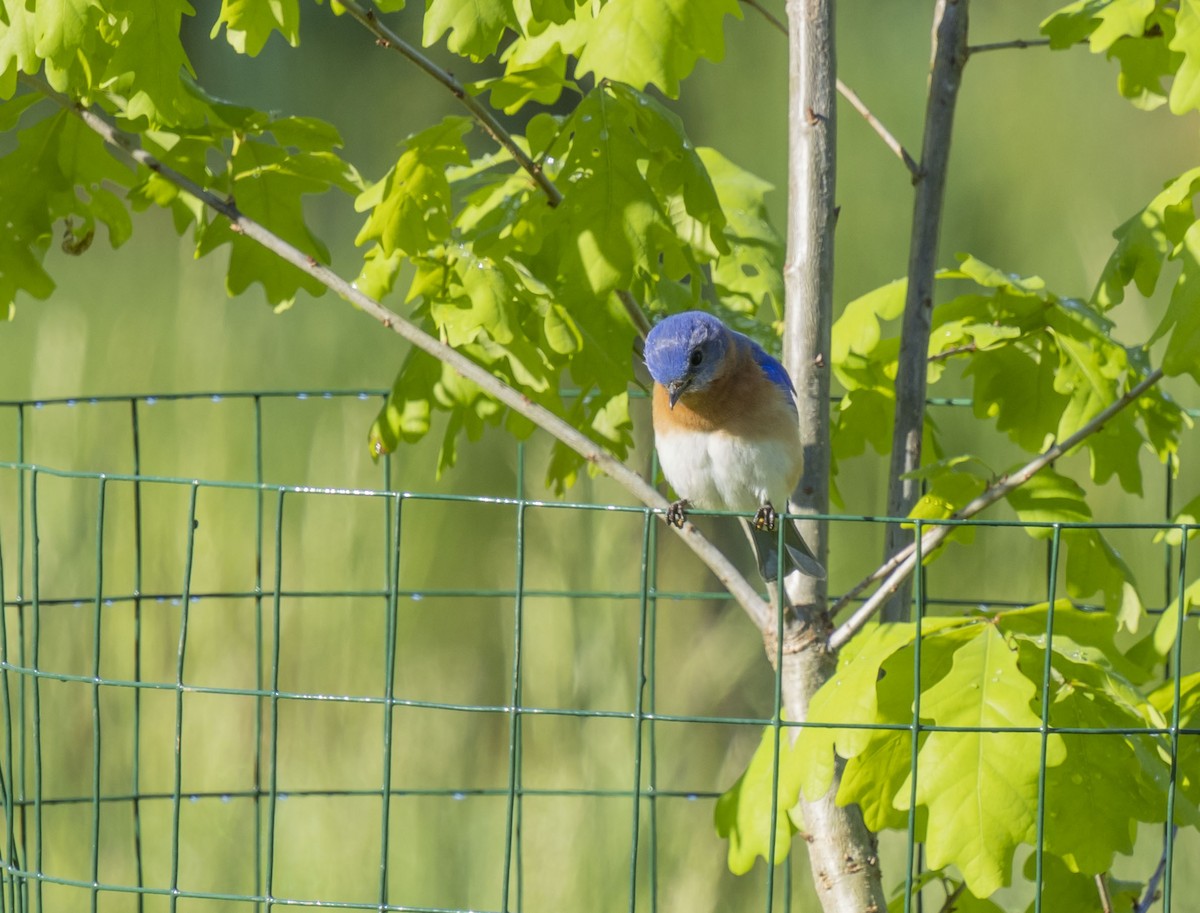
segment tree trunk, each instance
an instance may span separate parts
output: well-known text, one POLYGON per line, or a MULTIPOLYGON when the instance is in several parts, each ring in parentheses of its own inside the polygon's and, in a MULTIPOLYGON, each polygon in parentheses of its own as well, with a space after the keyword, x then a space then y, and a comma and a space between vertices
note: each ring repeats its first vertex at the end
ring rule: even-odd
MULTIPOLYGON (((798 510, 820 514, 828 511, 829 453, 830 336, 832 315, 833 242, 837 214, 835 203, 836 104, 833 0, 787 0, 789 43, 789 182, 788 249, 785 278, 787 304, 784 361, 795 383, 806 467, 794 497, 798 510)), ((825 913, 883 913, 886 909, 873 835, 866 828, 858 806, 838 807, 834 800, 840 780, 840 769, 827 796, 815 802, 801 801, 807 842, 816 889, 825 913)), ((812 696, 834 671, 837 657, 826 647, 829 630, 824 581, 792 574, 785 583, 792 610, 785 629, 781 671, 783 696, 788 719, 803 721, 812 696)), ((802 522, 802 534, 824 564, 828 548, 823 522, 802 522)), ((774 631, 764 632, 768 655, 775 660, 774 631)))
MULTIPOLYGON (((887 515, 907 516, 919 497, 919 482, 901 477, 920 468, 925 407, 928 353, 935 271, 955 105, 966 59, 969 0, 938 0, 933 23, 931 68, 920 169, 917 176, 910 245, 906 302, 903 316, 896 388, 895 420, 890 469, 887 515)), ((905 621, 910 617, 911 576, 883 608, 883 621, 905 621)), ((887 528, 884 561, 912 542, 912 531, 891 523, 887 528)))

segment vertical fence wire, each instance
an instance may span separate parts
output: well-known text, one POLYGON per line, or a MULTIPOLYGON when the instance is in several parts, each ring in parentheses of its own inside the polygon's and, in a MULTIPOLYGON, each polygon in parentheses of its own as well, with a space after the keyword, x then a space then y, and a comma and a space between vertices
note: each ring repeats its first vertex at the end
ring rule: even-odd
POLYGON ((92 750, 92 796, 91 873, 90 910, 95 913, 98 909, 100 876, 99 868, 101 817, 101 761, 102 741, 100 692, 101 670, 101 647, 103 624, 102 610, 104 586, 104 529, 106 489, 106 479, 100 478, 97 485, 95 591, 93 603, 93 644, 92 673, 95 681, 91 688, 92 694, 93 739, 92 750))
MULTIPOLYGON (((133 681, 142 681, 143 559, 142 469, 139 412, 139 399, 130 398, 131 416, 133 521, 134 551, 133 586, 133 681)), ((131 794, 132 835, 136 885, 140 889, 145 886, 142 833, 140 768, 142 688, 131 688, 132 718, 130 737, 132 741, 131 794)), ((140 890, 134 895, 137 913, 144 911, 145 895, 140 890)))

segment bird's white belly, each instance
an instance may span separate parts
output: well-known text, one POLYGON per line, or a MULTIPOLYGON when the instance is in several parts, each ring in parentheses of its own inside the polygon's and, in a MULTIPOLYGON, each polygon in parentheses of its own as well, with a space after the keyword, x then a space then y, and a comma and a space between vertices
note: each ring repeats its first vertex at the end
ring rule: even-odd
POLYGON ((664 475, 680 497, 703 509, 754 512, 768 500, 783 511, 799 477, 802 459, 798 442, 763 440, 749 440, 717 432, 675 431, 657 435, 656 446, 664 475))

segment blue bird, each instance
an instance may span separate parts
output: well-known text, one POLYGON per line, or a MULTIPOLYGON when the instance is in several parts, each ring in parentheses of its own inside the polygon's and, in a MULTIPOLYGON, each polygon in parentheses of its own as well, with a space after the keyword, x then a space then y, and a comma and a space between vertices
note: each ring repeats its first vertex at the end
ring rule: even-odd
MULTIPOLYGON (((643 358, 654 380, 652 412, 656 447, 665 477, 680 498, 668 511, 667 521, 681 527, 689 507, 757 513, 748 527, 762 577, 770 583, 779 575, 775 504, 787 505, 804 466, 793 384, 784 366, 750 338, 731 329, 714 316, 695 310, 666 317, 649 332, 643 358)), ((805 575, 824 579, 825 572, 792 523, 786 524, 785 543, 792 564, 805 575)))

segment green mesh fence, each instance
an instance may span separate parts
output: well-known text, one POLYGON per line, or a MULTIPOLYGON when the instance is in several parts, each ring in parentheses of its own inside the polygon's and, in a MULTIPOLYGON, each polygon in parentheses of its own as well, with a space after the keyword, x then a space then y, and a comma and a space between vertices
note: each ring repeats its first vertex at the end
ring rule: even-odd
MULTIPOLYGON (((584 482, 569 501, 548 498, 538 474, 544 444, 517 445, 499 434, 459 455, 466 464, 440 484, 430 477, 436 440, 373 465, 361 440, 383 390, 93 398, 0 403, 0 674, 3 910, 261 910, 285 906, 418 911, 608 909, 809 909, 810 875, 801 851, 785 865, 735 879, 712 827, 712 800, 737 777, 765 726, 787 727, 758 634, 723 593, 695 590, 699 567, 651 514, 601 482, 584 482), (471 493, 431 494, 451 482, 471 493)), ((1038 544, 1013 522, 973 523, 1007 556, 999 569, 966 564, 943 574, 936 564, 916 581, 918 613, 1023 605, 1057 597, 1060 528, 1038 544)), ((883 526, 873 517, 833 517, 833 552, 851 583, 879 552, 883 526)), ((1200 910, 1181 887, 1199 871, 1165 828, 1161 910, 1200 910)), ((923 864, 911 814, 907 833, 882 838, 884 872, 918 878, 923 864)), ((1162 548, 1159 612, 1177 600, 1187 573, 1187 538, 1178 549, 1162 548)), ((1146 519, 1104 528, 1114 535, 1160 527, 1176 508, 1167 473, 1146 519)), ((1049 704, 1041 706, 1040 751, 1039 816, 1043 815, 1049 704)), ((1175 717, 1163 733, 1177 754, 1181 734, 1177 685, 1175 717)), ((1178 636, 1170 663, 1181 671, 1192 637, 1178 636)), ((921 723, 918 693, 910 725, 914 766, 921 723)), ((1033 861, 1040 884, 1042 817, 1033 861)), ((922 909, 922 894, 906 894, 905 909, 922 909)))

